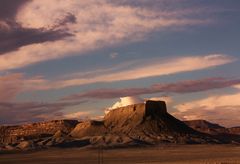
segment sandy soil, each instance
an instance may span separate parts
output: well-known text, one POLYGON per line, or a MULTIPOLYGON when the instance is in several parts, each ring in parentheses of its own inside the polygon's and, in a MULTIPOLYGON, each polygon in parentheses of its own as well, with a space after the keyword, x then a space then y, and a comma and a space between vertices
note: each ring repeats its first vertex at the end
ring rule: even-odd
MULTIPOLYGON (((143 164, 156 164, 160 163, 173 164, 177 164, 181 163, 186 164, 198 163, 209 164, 240 164, 240 145, 174 145, 165 145, 163 146, 150 147, 130 148, 120 148, 103 150, 103 163, 110 164, 116 164, 121 163, 132 164, 136 163, 143 164)), ((29 152, 9 154, 0 154, 0 164, 65 164, 97 164, 101 161, 98 160, 100 155, 99 150, 86 148, 83 149, 79 148, 75 148, 71 149, 52 149, 34 152, 29 152)))

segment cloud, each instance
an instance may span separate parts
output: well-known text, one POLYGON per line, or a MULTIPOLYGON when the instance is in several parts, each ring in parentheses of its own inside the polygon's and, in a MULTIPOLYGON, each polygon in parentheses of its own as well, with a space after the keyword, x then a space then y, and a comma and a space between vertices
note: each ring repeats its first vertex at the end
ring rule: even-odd
MULTIPOLYGON (((40 62, 67 57, 73 55, 81 55, 88 51, 96 50, 96 49, 115 45, 143 40, 152 32, 158 31, 175 29, 178 27, 188 27, 194 25, 208 24, 211 21, 207 18, 199 18, 198 14, 193 12, 190 17, 185 14, 183 9, 179 10, 167 9, 165 5, 159 5, 157 9, 152 9, 143 5, 137 6, 139 5, 116 4, 106 0, 73 1, 57 0, 33 0, 21 7, 16 14, 16 22, 21 25, 21 29, 29 30, 28 37, 34 40, 29 41, 23 45, 18 45, 12 48, 17 51, 6 52, 0 56, 0 71, 3 70, 15 69, 31 65, 40 62), (43 39, 37 40, 36 32, 38 36, 44 35, 43 39), (50 33, 54 39, 50 38, 47 38, 46 33, 50 33)), ((17 30, 12 34, 14 37, 18 30, 17 30)))
POLYGON ((0 119, 0 124, 19 124, 33 122, 43 121, 57 119, 64 119, 71 115, 67 115, 62 112, 65 108, 78 105, 85 102, 86 101, 80 101, 78 102, 61 102, 45 103, 33 102, 13 103, 0 103, 0 114, 1 112, 0 119))
POLYGON ((194 80, 190 80, 182 81, 174 83, 167 83, 163 84, 161 83, 155 84, 147 88, 134 88, 112 89, 108 89, 106 88, 102 89, 98 89, 78 94, 73 94, 62 99, 66 100, 71 100, 86 99, 90 98, 103 99, 108 99, 121 97, 128 96, 135 96, 147 94, 160 93, 188 93, 204 91, 221 88, 230 87, 240 83, 240 79, 235 79, 215 78, 204 78, 206 79, 194 80))
MULTIPOLYGON (((63 30, 59 30, 53 29, 48 30, 41 28, 37 29, 31 28, 24 28, 19 24, 15 22, 7 21, 9 22, 2 22, 2 26, 0 23, 0 36, 1 34, 0 43, 0 55, 11 51, 15 51, 19 49, 20 47, 32 44, 54 41, 68 37, 73 36, 73 34, 71 34, 63 30)), ((7 59, 8 58, 4 56, 3 58, 7 59)))
POLYGON ((67 114, 65 114, 62 116, 66 119, 74 119, 78 120, 88 117, 90 114, 90 112, 84 112, 80 111, 80 112, 71 113, 67 114))
POLYGON ((187 120, 198 119, 204 119, 224 125, 229 127, 232 126, 239 126, 240 118, 240 100, 239 102, 240 94, 238 93, 234 94, 230 94, 220 95, 210 96, 207 98, 202 99, 189 102, 177 105, 174 107, 177 111, 173 113, 175 116, 181 119, 187 120))
POLYGON ((74 24, 77 23, 77 19, 76 16, 71 13, 66 13, 65 17, 64 15, 62 19, 58 20, 56 26, 55 24, 55 28, 60 28, 60 26, 64 26, 70 23, 70 24, 74 24))
POLYGON ((68 13, 62 20, 58 20, 57 24, 53 27, 51 29, 41 28, 26 28, 22 26, 22 24, 16 21, 16 16, 19 11, 26 5, 32 1, 28 0, 17 0, 13 2, 8 0, 4 0, 0 2, 0 36, 0 55, 2 55, 12 51, 16 51, 20 48, 28 45, 47 42, 51 41, 55 41, 67 37, 72 36, 74 35, 66 31, 66 29, 63 29, 64 25, 65 25, 70 22, 74 23, 75 19, 74 15, 68 13))
POLYGON ((120 100, 115 103, 110 107, 105 110, 105 114, 106 114, 110 111, 115 109, 118 108, 130 105, 135 104, 143 103, 148 100, 159 101, 165 101, 166 103, 170 103, 172 102, 172 98, 170 97, 165 96, 159 97, 155 97, 144 99, 143 99, 138 96, 129 96, 125 97, 120 97, 120 100))
POLYGON ((14 19, 14 18, 16 15, 18 11, 22 6, 31 1, 32 0, 14 0, 14 2, 11 0, 1 0, 0 5, 1 3, 0 8, 0 19, 14 19))
POLYGON ((240 84, 238 85, 234 85, 234 88, 240 89, 240 84))
MULTIPOLYGON (((2 101, 8 101, 14 98, 18 93, 24 92, 42 90, 59 89, 74 86, 99 82, 111 82, 125 80, 131 80, 140 78, 144 78, 145 76, 142 76, 142 71, 145 67, 146 75, 146 77, 153 76, 157 76, 157 72, 161 76, 171 72, 164 72, 166 63, 169 67, 171 64, 172 73, 174 73, 174 63, 177 63, 175 72, 179 72, 179 59, 175 61, 167 62, 160 60, 160 62, 155 64, 150 62, 148 65, 147 61, 143 68, 141 61, 133 69, 135 73, 135 77, 129 76, 133 73, 128 74, 128 70, 121 70, 121 67, 116 66, 117 70, 113 69, 103 70, 99 69, 93 72, 87 72, 83 74, 74 74, 74 76, 78 76, 80 78, 72 79, 68 75, 66 80, 52 80, 50 81, 41 76, 27 77, 23 74, 20 73, 16 74, 9 74, 4 76, 0 76, 0 97, 2 101), (146 69, 151 67, 151 69, 146 69)), ((164 84, 160 83, 155 84, 149 87, 135 88, 130 88, 114 89, 106 88, 88 91, 83 93, 71 95, 64 98, 65 99, 103 98, 114 98, 147 94, 158 93, 184 93, 204 91, 212 89, 223 88, 227 87, 236 86, 240 84, 239 79, 234 79, 218 78, 209 78, 197 80, 189 80, 183 81, 176 83, 168 83, 164 84)), ((211 61, 207 64, 208 61, 204 61, 205 65, 209 65, 210 67, 213 65, 222 64, 222 61, 211 61)), ((200 65, 203 60, 207 56, 198 59, 200 65)), ((226 59, 225 63, 229 62, 233 59, 226 59)), ((182 62, 182 65, 184 68, 187 63, 182 62)), ((197 61, 195 62, 194 67, 198 67, 197 61)), ((157 60, 153 61, 157 63, 157 60)), ((186 58, 190 59, 191 57, 186 58)), ((194 70, 195 68, 191 68, 194 70)))
POLYGON ((115 59, 119 54, 116 52, 114 52, 109 55, 109 56, 111 59, 115 59))
POLYGON ((117 102, 111 107, 108 109, 112 109, 121 107, 130 105, 144 102, 144 100, 139 97, 135 96, 136 97, 122 97, 121 96, 120 101, 117 102))
POLYGON ((16 95, 20 93, 23 89, 24 88, 24 84, 23 75, 19 73, 15 74, 9 74, 4 76, 0 76, 0 102, 3 102, 10 101, 15 98, 16 95))
POLYGON ((119 102, 118 100, 116 103, 115 103, 110 107, 105 110, 105 114, 106 114, 110 111, 115 109, 118 108, 134 104, 143 103, 144 101, 144 100, 137 96, 131 97, 127 96, 129 97, 121 97, 119 102))
POLYGON ((187 72, 206 69, 230 63, 235 61, 236 59, 230 56, 225 55, 221 54, 210 54, 212 55, 198 56, 191 56, 165 59, 159 58, 150 59, 134 61, 127 64, 120 65, 113 68, 102 69, 98 69, 94 71, 86 73, 78 73, 72 75, 75 77, 67 77, 67 79, 60 79, 56 81, 49 81, 45 79, 39 79, 37 84, 31 84, 32 81, 29 81, 27 85, 33 90, 37 90, 58 89, 68 87, 94 83, 101 82, 111 82, 127 80, 132 80, 144 78, 174 74, 178 73, 187 72))

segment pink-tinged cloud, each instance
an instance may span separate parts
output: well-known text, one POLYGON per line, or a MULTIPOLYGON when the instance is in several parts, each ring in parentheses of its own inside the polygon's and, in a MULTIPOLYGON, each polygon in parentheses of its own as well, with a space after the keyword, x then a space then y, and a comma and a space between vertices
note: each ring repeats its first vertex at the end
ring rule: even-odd
MULTIPOLYGON (((47 103, 31 102, 13 103, 9 102, 1 103, 0 101, 0 124, 20 124, 25 123, 42 121, 58 119, 63 119, 70 118, 71 115, 64 112, 65 109, 69 107, 76 106, 80 104, 87 102, 85 101, 79 101, 77 102, 59 102, 47 103)), ((80 116, 79 114, 76 116, 80 116)))
MULTIPOLYGON (((160 76, 179 73, 212 68, 218 66, 230 63, 235 61, 236 59, 230 56, 218 54, 210 54, 212 55, 198 56, 192 56, 176 58, 164 59, 158 58, 146 60, 132 61, 123 64, 117 65, 113 68, 98 69, 94 71, 84 72, 78 72, 67 76, 63 76, 63 79, 53 80, 48 80, 41 76, 25 77, 24 74, 9 74, 9 75, 0 77, 0 89, 1 91, 0 96, 2 101, 7 101, 12 99, 21 92, 40 90, 62 89, 67 87, 78 86, 86 84, 90 84, 100 82, 111 82, 127 80, 132 80, 151 77, 160 76)), ((106 98, 109 94, 111 98, 115 93, 117 98, 118 97, 145 94, 151 93, 158 92, 158 88, 164 88, 164 87, 168 88, 168 91, 174 92, 180 92, 176 86, 174 85, 168 86, 160 84, 156 84, 150 88, 128 88, 120 90, 120 91, 104 89, 102 95, 106 98), (174 89, 178 90, 179 91, 174 91, 174 89)), ((215 79, 212 84, 208 84, 209 88, 218 88, 218 85, 222 85, 227 82, 223 80, 223 84, 219 78, 217 83, 215 79)), ((188 93, 191 89, 193 93, 194 90, 199 91, 201 86, 203 91, 206 86, 202 86, 198 85, 199 89, 194 86, 191 86, 191 81, 190 84, 185 84, 188 89, 188 93)), ((237 80, 232 79, 231 83, 238 84, 237 80)), ((230 86, 230 84, 225 84, 226 86, 230 86)), ((100 89, 96 92, 102 92, 100 89)), ((166 90, 163 92, 167 92, 167 89, 166 90)), ((201 83, 202 81, 198 82, 201 83)))
POLYGON ((6 19, 14 19, 14 18, 16 15, 19 9, 27 3, 31 1, 32 0, 15 0, 14 3, 12 1, 6 0, 1 0, 0 11, 0 20, 3 19, 3 20, 6 19))
POLYGON ((234 85, 234 88, 240 89, 240 84, 238 85, 234 85))
POLYGON ((82 72, 76 73, 63 79, 49 81, 41 77, 36 78, 27 80, 25 85, 28 90, 40 90, 57 89, 75 86, 78 86, 86 84, 90 84, 100 82, 111 82, 127 80, 132 80, 157 76, 161 76, 180 73, 184 72, 188 72, 212 68, 222 65, 234 62, 236 59, 230 56, 221 54, 209 54, 211 55, 199 56, 192 56, 171 58, 167 59, 157 58, 145 60, 133 61, 127 66, 125 62, 123 65, 117 65, 113 68, 102 69, 98 69, 94 71, 86 73, 82 72))
POLYGON ((15 0, 14 3, 12 1, 6 0, 2 0, 0 3, 0 55, 6 54, 10 52, 20 50, 18 49, 22 47, 28 45, 47 42, 54 41, 62 39, 66 37, 72 36, 73 35, 65 30, 62 30, 57 27, 61 26, 63 26, 67 23, 74 23, 74 16, 70 14, 66 15, 67 16, 60 20, 56 26, 50 29, 42 28, 28 28, 23 27, 20 23, 16 21, 16 16, 17 14, 21 9, 26 4, 31 2, 31 0, 15 0))
MULTIPOLYGON (((13 50, 17 50, 12 52, 7 52, 0 56, 0 70, 6 70, 19 68, 31 65, 40 62, 66 57, 77 54, 80 55, 88 51, 129 42, 141 41, 147 37, 149 33, 164 30, 170 30, 178 28, 183 28, 195 25, 204 25, 212 22, 207 18, 200 18, 193 10, 190 18, 188 12, 190 11, 169 9, 167 11, 165 5, 159 5, 157 9, 152 9, 148 7, 142 6, 121 4, 117 4, 107 0, 70 1, 62 0, 32 0, 24 5, 16 12, 16 16, 14 21, 18 26, 10 33, 13 37, 20 32, 26 43, 22 42, 20 45, 10 46, 8 51, 13 50)), ((9 23, 5 21, 4 23, 9 26, 9 23)))
POLYGON ((65 114, 64 113, 63 118, 68 119, 73 119, 78 120, 88 118, 91 114, 91 112, 81 111, 80 112, 76 112, 65 114))
POLYGON ((0 102, 4 102, 13 100, 17 94, 18 94, 22 91, 24 87, 24 83, 23 76, 22 74, 8 74, 10 75, 0 76, 0 102))
POLYGON ((107 99, 123 97, 128 96, 135 96, 147 94, 162 93, 188 93, 204 91, 215 89, 230 87, 240 83, 240 79, 235 79, 215 78, 205 78, 207 79, 194 80, 190 80, 177 82, 175 83, 155 84, 147 88, 132 88, 112 89, 108 89, 106 88, 102 89, 98 89, 68 96, 62 99, 67 100, 75 100, 92 98, 97 99, 107 99))
POLYGON ((149 100, 156 101, 165 101, 167 105, 171 105, 173 102, 173 101, 172 97, 168 96, 162 96, 160 97, 156 97, 146 98, 145 101, 149 100))
POLYGON ((177 111, 173 113, 175 116, 181 119, 186 120, 200 119, 204 119, 221 124, 228 127, 235 126, 239 126, 240 124, 240 93, 235 93, 237 94, 230 94, 220 95, 210 96, 207 98, 202 99, 189 102, 181 104, 174 106, 177 111))

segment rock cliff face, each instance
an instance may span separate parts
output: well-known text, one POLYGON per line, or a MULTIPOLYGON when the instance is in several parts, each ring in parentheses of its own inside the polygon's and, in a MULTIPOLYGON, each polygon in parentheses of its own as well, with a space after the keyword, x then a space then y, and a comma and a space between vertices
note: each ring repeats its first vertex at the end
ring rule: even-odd
POLYGON ((165 134, 169 135, 170 134, 174 135, 175 134, 195 133, 196 132, 178 120, 167 113, 166 106, 165 102, 161 101, 147 101, 144 105, 144 103, 140 104, 132 105, 116 109, 109 112, 104 118, 104 123, 107 128, 113 133, 123 133, 129 135, 133 137, 152 136, 152 137, 165 134))
POLYGON ((233 128, 228 128, 229 133, 233 134, 240 135, 240 127, 231 127, 233 128))
POLYGON ((128 125, 133 127, 138 125, 145 121, 147 118, 154 119, 161 117, 164 117, 167 113, 166 106, 165 102, 161 101, 155 102, 157 101, 147 101, 146 103, 131 105, 124 107, 119 108, 111 111, 104 117, 104 122, 105 126, 110 128, 111 129, 115 128, 117 130, 116 128, 120 128, 119 130, 123 130, 121 128, 125 126, 128 125))
POLYGON ((205 133, 211 134, 213 135, 221 133, 226 133, 229 131, 226 128, 217 124, 209 122, 205 120, 191 120, 187 121, 184 121, 184 123, 185 123, 190 127, 198 131, 205 133))
POLYGON ((75 137, 79 137, 88 136, 89 138, 98 136, 109 138, 113 137, 121 139, 122 137, 130 139, 134 142, 138 141, 139 142, 152 144, 161 142, 182 143, 203 143, 210 142, 211 139, 194 130, 179 120, 167 113, 166 104, 162 101, 147 101, 146 103, 131 105, 124 107, 119 108, 109 111, 109 113, 105 115, 103 122, 98 122, 97 124, 93 122, 89 123, 82 123, 78 124, 76 128, 71 132, 71 136, 75 137))
MULTIPOLYGON (((208 123, 204 121, 186 122, 185 123, 171 116, 167 111, 165 102, 161 101, 148 101, 145 103, 137 104, 119 108, 109 111, 102 121, 84 121, 80 122, 72 120, 62 120, 30 124, 19 126, 0 126, 0 151, 5 149, 12 150, 20 149, 22 150, 29 149, 44 148, 53 146, 62 147, 80 147, 89 145, 96 146, 102 145, 105 146, 123 146, 149 144, 172 143, 220 143, 224 141, 223 143, 240 142, 240 141, 234 137, 240 137, 234 134, 221 136, 218 135, 206 134, 206 129, 211 127, 212 129, 216 128, 224 132, 225 128, 215 124, 208 123), (224 140, 226 136, 228 140, 224 140)), ((233 133, 238 133, 238 129, 232 129, 233 133)))
POLYGON ((59 130, 64 131, 62 132, 69 133, 78 123, 78 121, 74 120, 57 120, 53 121, 45 122, 29 124, 16 126, 0 126, 0 143, 12 143, 17 142, 21 140, 27 140, 40 138, 44 137, 48 137, 53 135, 59 130))
POLYGON ((80 123, 71 131, 70 136, 78 138, 84 137, 95 136, 105 135, 107 132, 107 130, 102 121, 86 121, 81 123, 80 123))
POLYGON ((226 143, 240 143, 240 127, 238 127, 226 128, 217 124, 209 122, 205 120, 190 120, 188 121, 184 121, 188 126, 196 130, 197 131, 204 133, 209 134, 220 140, 221 142, 226 143))

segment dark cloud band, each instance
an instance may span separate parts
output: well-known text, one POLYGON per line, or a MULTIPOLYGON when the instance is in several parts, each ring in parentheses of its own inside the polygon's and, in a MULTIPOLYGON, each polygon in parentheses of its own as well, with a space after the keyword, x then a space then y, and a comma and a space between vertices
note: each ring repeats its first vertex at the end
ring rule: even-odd
POLYGON ((71 34, 63 30, 56 30, 54 29, 50 30, 42 29, 24 28, 20 26, 22 25, 15 23, 17 22, 6 22, 9 27, 9 29, 2 29, 2 31, 0 27, 0 55, 8 52, 16 50, 21 47, 24 46, 31 44, 47 42, 48 41, 55 41, 66 37, 73 36, 73 34, 71 34))
POLYGON ((17 50, 20 47, 32 44, 41 43, 49 41, 54 41, 62 39, 66 37, 73 36, 73 34, 69 33, 66 28, 62 28, 68 23, 74 23, 76 22, 76 18, 73 14, 69 13, 67 13, 65 17, 54 25, 52 29, 36 28, 38 29, 32 28, 26 28, 22 27, 22 25, 16 22, 15 18, 20 8, 29 2, 31 2, 31 0, 1 0, 0 3, 0 55, 3 55, 5 53, 17 50))
POLYGON ((188 93, 204 91, 221 88, 229 87, 233 85, 240 84, 240 79, 235 79, 215 78, 205 78, 207 79, 193 80, 183 81, 174 83, 162 84, 155 84, 147 88, 134 88, 112 89, 99 89, 90 91, 83 93, 71 95, 64 98, 62 99, 65 100, 75 100, 91 98, 100 99, 106 99, 123 97, 128 96, 134 96, 146 94, 162 93, 166 94, 167 93, 188 93))
POLYGON ((7 19, 14 19, 18 11, 22 6, 31 1, 32 0, 1 0, 0 3, 0 19, 4 20, 7 19))
POLYGON ((87 102, 85 101, 80 101, 76 102, 60 102, 46 103, 30 102, 18 103, 4 102, 0 102, 0 114, 1 112, 0 119, 0 124, 20 124, 24 123, 33 122, 43 121, 57 119, 63 119, 64 115, 62 111, 63 110, 68 107, 75 106, 87 102))

